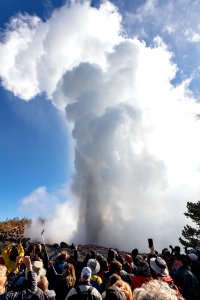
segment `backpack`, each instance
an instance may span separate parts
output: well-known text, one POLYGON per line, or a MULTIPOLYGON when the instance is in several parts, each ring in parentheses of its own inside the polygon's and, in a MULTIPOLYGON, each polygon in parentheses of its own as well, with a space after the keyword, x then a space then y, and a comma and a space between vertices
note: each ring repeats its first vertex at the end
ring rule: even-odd
POLYGON ((115 286, 112 286, 108 288, 107 289, 105 293, 106 293, 104 300, 126 300, 126 296, 124 292, 122 291, 121 290, 119 287, 115 286))
POLYGON ((91 294, 91 293, 93 289, 92 285, 87 291, 83 291, 83 293, 80 289, 79 286, 75 286, 77 287, 74 287, 76 291, 76 294, 74 294, 69 297, 70 299, 71 300, 92 300, 96 298, 91 294))

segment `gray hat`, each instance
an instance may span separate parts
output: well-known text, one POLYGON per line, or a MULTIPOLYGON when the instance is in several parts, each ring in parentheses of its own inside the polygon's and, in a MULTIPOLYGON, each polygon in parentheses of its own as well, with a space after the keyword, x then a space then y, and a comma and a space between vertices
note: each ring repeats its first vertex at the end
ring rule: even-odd
POLYGON ((87 263, 87 267, 89 267, 91 269, 92 275, 96 275, 100 270, 100 266, 99 262, 95 259, 89 259, 87 263))

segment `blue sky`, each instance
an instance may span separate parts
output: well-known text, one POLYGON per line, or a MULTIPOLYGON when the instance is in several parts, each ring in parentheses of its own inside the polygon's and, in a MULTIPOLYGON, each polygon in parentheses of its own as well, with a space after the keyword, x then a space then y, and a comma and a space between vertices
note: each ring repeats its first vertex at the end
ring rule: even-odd
MULTIPOLYGON (((191 4, 189 0, 165 1, 152 0, 130 1, 80 1, 46 0, 39 1, 23 0, 0 1, 0 26, 1 30, 0 51, 0 76, 1 80, 0 97, 0 198, 3 205, 0 212, 0 220, 19 216, 36 217, 40 216, 51 217, 49 234, 66 226, 73 228, 66 238, 76 238, 85 242, 85 233, 89 231, 91 238, 88 242, 95 241, 97 231, 99 242, 110 243, 110 227, 118 226, 116 231, 123 235, 127 227, 132 228, 131 233, 135 237, 134 229, 140 224, 139 234, 144 235, 146 240, 151 235, 156 235, 156 229, 163 230, 167 224, 166 237, 162 237, 159 242, 161 246, 167 238, 173 237, 174 242, 181 234, 181 230, 186 221, 183 214, 187 201, 197 201, 199 197, 199 172, 200 168, 199 153, 200 148, 199 137, 200 131, 198 119, 199 114, 200 26, 199 19, 200 5, 196 0, 191 4), (145 232, 142 222, 145 219, 150 232, 145 232), (154 206, 152 215, 148 214, 154 206), (178 208, 174 213, 174 204, 178 208), (78 210, 79 204, 83 209, 78 210)), ((28 234, 37 235, 38 224, 36 220, 32 230, 28 234)), ((118 238, 113 235, 112 246, 118 243, 118 238)), ((122 239, 121 245, 127 242, 122 239)))
MULTIPOLYGON (((59 184, 66 182, 68 180, 70 172, 70 165, 66 158, 69 152, 67 138, 68 133, 64 123, 64 116, 48 101, 41 96, 35 97, 34 101, 26 102, 22 101, 11 93, 1 87, 0 92, 1 105, 0 114, 0 134, 1 138, 0 149, 0 167, 1 165, 0 178, 1 185, 0 194, 0 199, 4 204, 1 209, 0 218, 2 220, 18 216, 23 217, 23 213, 18 210, 18 205, 20 205, 20 200, 27 194, 39 186, 43 185, 52 188, 59 184), (64 161, 65 167, 62 166, 64 161)), ((0 2, 0 26, 3 31, 11 17, 20 12, 23 13, 35 14, 45 19, 50 15, 54 7, 59 7, 64 1, 44 1, 10 0, 0 2)))

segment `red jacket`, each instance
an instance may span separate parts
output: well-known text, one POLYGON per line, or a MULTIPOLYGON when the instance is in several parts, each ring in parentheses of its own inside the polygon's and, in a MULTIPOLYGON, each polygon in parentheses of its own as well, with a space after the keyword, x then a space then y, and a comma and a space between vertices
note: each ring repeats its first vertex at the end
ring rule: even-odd
POLYGON ((132 277, 132 280, 131 285, 132 291, 136 288, 138 288, 142 286, 142 284, 147 282, 153 279, 152 277, 148 277, 135 275, 132 277))

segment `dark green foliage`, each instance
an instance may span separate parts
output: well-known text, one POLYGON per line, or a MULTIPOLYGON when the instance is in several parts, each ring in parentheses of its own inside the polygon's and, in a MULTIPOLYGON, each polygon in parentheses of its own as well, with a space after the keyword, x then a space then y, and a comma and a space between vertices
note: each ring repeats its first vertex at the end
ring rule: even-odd
POLYGON ((188 218, 189 218, 194 222, 196 226, 194 227, 192 227, 188 225, 184 226, 184 228, 182 231, 182 235, 184 238, 185 239, 179 238, 180 243, 184 246, 193 248, 197 246, 197 241, 200 240, 200 201, 196 202, 198 203, 187 202, 187 212, 184 213, 184 215, 188 218))

